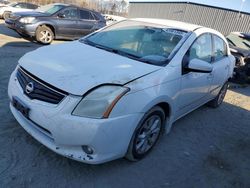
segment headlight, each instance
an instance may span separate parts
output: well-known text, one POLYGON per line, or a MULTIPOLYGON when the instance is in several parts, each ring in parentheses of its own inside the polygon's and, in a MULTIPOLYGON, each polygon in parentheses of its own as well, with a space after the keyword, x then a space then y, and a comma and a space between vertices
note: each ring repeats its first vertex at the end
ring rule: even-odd
POLYGON ((34 17, 24 17, 20 19, 19 22, 23 23, 28 24, 32 23, 35 19, 34 17))
POLYGON ((92 91, 83 98, 77 106, 73 112, 73 115, 85 117, 98 118, 108 118, 108 117, 114 106, 122 96, 126 94, 129 90, 129 88, 118 86, 112 85, 108 85, 106 86, 102 86, 92 91))

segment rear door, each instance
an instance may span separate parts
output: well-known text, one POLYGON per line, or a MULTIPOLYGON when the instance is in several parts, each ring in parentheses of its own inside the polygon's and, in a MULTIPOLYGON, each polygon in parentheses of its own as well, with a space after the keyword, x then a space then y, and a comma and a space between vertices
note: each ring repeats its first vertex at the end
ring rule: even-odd
POLYGON ((91 12, 91 11, 86 10, 84 9, 80 9, 79 12, 79 17, 80 15, 78 22, 78 36, 80 37, 88 34, 94 31, 95 29, 96 24, 97 26, 97 21, 91 12))
POLYGON ((76 36, 77 32, 77 20, 79 19, 78 10, 78 9, 74 7, 69 7, 71 8, 66 8, 61 11, 57 14, 57 17, 53 18, 56 20, 54 20, 56 24, 56 31, 57 29, 56 35, 66 37, 72 38, 72 39, 76 36))
POLYGON ((211 91, 212 95, 217 95, 220 89, 227 80, 228 78, 230 65, 230 61, 231 61, 227 53, 227 47, 225 42, 223 39, 216 35, 213 35, 213 63, 212 61, 213 67, 213 79, 211 87, 211 91))

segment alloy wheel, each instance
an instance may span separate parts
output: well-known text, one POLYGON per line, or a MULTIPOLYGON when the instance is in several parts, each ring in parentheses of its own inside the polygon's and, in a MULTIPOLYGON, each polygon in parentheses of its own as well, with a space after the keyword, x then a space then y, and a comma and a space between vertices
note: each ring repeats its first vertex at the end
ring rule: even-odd
POLYGON ((157 115, 153 115, 146 120, 140 129, 136 139, 136 143, 135 148, 137 153, 139 154, 143 154, 150 150, 154 145, 156 142, 159 136, 161 128, 162 120, 161 122, 161 117, 157 115))
POLYGON ((53 39, 53 37, 49 31, 45 30, 44 30, 40 32, 41 35, 40 40, 41 42, 46 43, 50 43, 53 39))

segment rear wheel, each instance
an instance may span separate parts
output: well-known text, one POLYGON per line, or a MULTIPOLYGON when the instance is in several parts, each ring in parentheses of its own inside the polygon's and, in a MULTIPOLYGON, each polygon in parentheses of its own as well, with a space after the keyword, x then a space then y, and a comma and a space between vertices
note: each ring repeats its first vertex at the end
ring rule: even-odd
POLYGON ((127 159, 131 161, 136 161, 141 159, 149 153, 150 151, 154 146, 158 140, 161 132, 163 128, 165 117, 164 111, 159 107, 157 106, 153 108, 148 112, 145 115, 142 119, 134 133, 134 134, 130 142, 130 143, 126 156, 127 159))
POLYGON ((216 97, 216 98, 209 102, 208 105, 211 107, 216 108, 220 106, 224 99, 227 91, 228 86, 228 82, 226 82, 222 87, 220 91, 216 97))
POLYGON ((54 37, 54 33, 53 32, 49 27, 45 26, 39 26, 36 32, 36 40, 41 43, 44 44, 49 44, 53 41, 54 37))

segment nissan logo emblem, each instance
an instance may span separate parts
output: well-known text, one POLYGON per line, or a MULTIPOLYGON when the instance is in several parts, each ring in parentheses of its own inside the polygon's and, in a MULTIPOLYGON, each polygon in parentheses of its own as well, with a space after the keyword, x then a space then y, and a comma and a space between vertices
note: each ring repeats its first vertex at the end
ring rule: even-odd
POLYGON ((29 82, 26 86, 25 90, 27 94, 28 92, 28 94, 34 91, 34 86, 33 82, 29 82))

